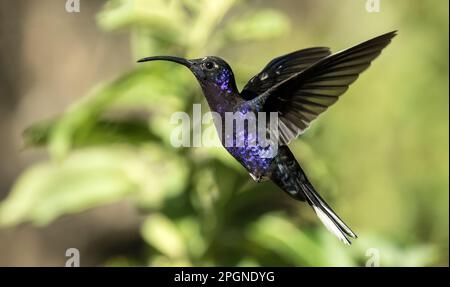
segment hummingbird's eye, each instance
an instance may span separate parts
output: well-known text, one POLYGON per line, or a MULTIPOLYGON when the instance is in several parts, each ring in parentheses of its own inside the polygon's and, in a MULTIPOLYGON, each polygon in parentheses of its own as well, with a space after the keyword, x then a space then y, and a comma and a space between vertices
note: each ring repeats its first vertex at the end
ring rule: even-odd
POLYGON ((208 61, 204 63, 204 67, 209 70, 210 70, 214 67, 214 63, 210 61, 208 61))

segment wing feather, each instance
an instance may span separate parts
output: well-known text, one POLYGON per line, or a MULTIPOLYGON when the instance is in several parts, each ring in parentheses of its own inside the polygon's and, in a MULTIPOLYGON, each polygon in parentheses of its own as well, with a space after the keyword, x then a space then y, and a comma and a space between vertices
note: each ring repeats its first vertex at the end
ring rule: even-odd
POLYGON ((330 106, 334 104, 339 98, 358 77, 360 73, 367 69, 371 63, 391 41, 396 34, 396 30, 377 37, 340 52, 325 57, 298 72, 289 73, 290 69, 295 70, 288 64, 289 59, 282 58, 268 64, 268 73, 270 72, 274 63, 282 62, 284 66, 283 74, 291 76, 282 80, 276 79, 268 89, 261 92, 261 89, 266 85, 261 85, 256 88, 249 83, 243 91, 260 92, 260 95, 252 98, 250 102, 259 107, 258 111, 279 112, 279 132, 282 144, 287 144, 309 127, 310 123, 314 120, 330 106))
POLYGON ((315 47, 296 51, 273 59, 264 67, 262 71, 253 77, 246 85, 241 92, 241 95, 244 99, 249 100, 254 98, 263 93, 276 84, 281 82, 298 73, 304 70, 319 60, 331 55, 329 48, 323 47, 315 47))

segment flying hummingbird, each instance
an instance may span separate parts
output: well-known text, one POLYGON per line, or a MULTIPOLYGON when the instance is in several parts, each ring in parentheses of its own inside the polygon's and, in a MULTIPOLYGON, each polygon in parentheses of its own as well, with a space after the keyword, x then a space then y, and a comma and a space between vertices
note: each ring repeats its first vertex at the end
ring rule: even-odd
MULTIPOLYGON (((296 51, 273 59, 245 85, 240 93, 237 89, 232 69, 223 59, 213 56, 190 60, 171 56, 158 56, 143 58, 139 62, 162 60, 174 62, 186 66, 197 78, 211 111, 223 116, 227 112, 278 112, 278 142, 276 155, 272 157, 263 157, 260 152, 262 148, 258 146, 225 146, 228 152, 243 165, 256 182, 269 179, 294 199, 308 202, 324 225, 345 244, 351 244, 350 238, 357 238, 356 234, 347 226, 315 190, 287 145, 305 131, 313 120, 335 103, 348 88, 392 40, 397 32, 393 31, 374 38, 342 51, 332 54, 327 47, 314 47, 296 51)), ((255 136, 248 133, 240 133, 233 136, 246 137, 255 136)), ((216 125, 219 135, 224 129, 216 125)))

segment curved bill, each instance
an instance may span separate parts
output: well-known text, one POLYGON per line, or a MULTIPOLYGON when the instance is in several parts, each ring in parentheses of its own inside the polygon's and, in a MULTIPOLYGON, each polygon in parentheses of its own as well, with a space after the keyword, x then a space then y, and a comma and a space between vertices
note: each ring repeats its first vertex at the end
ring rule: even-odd
POLYGON ((137 61, 138 63, 150 61, 154 61, 158 60, 169 61, 177 63, 185 66, 189 68, 192 64, 189 60, 180 57, 168 56, 156 56, 152 57, 149 57, 143 58, 137 61))

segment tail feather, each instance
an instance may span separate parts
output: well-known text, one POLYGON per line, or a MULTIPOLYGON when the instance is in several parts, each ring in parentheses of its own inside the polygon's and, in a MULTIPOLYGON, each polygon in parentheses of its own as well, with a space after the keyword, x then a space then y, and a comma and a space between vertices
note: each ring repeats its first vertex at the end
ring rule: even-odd
POLYGON ((305 182, 301 184, 301 188, 308 202, 313 208, 319 218, 328 230, 340 239, 344 244, 350 245, 351 243, 348 237, 357 239, 357 236, 339 217, 331 208, 320 196, 314 189, 309 182, 305 182))
POLYGON ((350 245, 350 238, 357 238, 356 234, 344 223, 332 209, 320 196, 309 181, 306 175, 287 146, 279 146, 278 154, 273 165, 272 172, 269 178, 291 197, 301 201, 307 201, 312 207, 319 218, 329 231, 339 238, 343 243, 350 245))

